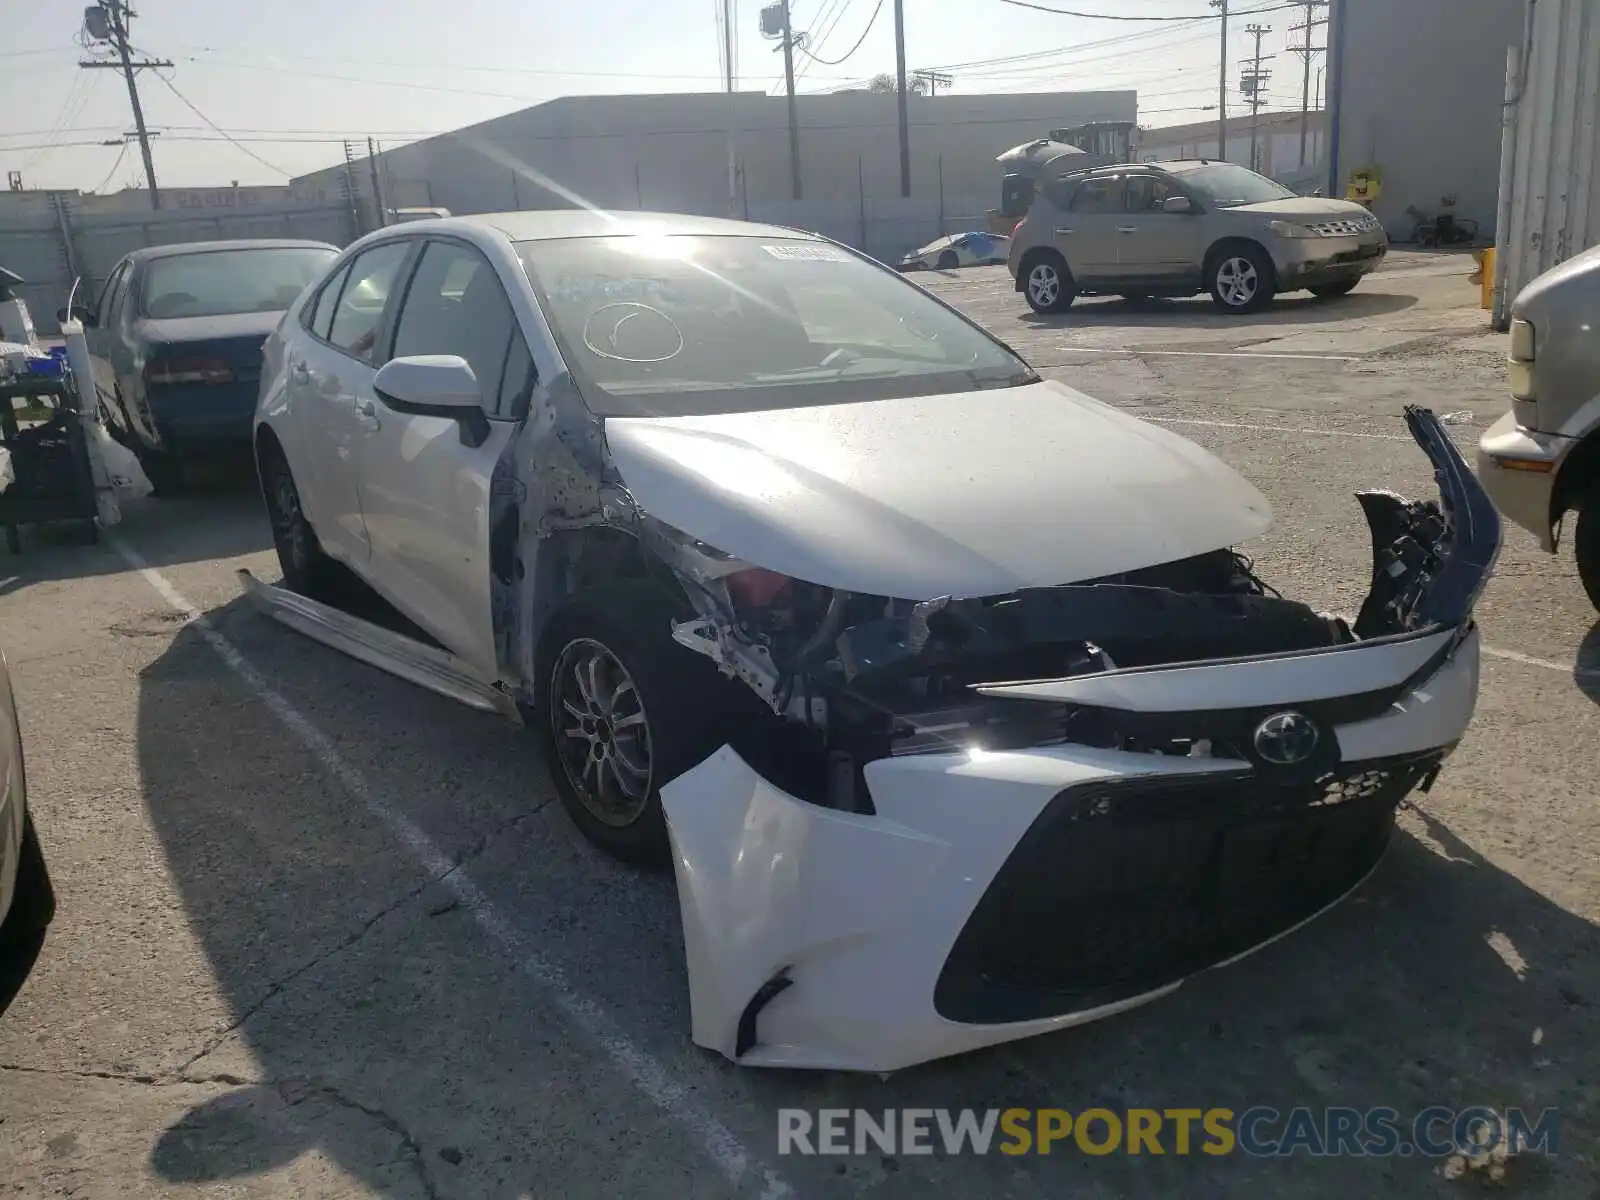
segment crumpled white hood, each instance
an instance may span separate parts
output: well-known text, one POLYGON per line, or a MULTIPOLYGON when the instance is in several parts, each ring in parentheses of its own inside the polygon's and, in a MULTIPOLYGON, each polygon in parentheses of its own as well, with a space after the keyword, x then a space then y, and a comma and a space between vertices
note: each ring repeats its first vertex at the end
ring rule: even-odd
POLYGON ((636 502, 659 520, 746 561, 811 583, 874 595, 923 600, 941 595, 982 596, 1086 580, 1172 561, 1243 542, 1271 525, 1270 505, 1256 489, 1214 456, 1179 436, 1052 381, 1025 387, 795 409, 673 418, 608 418, 604 425, 611 454, 636 502))

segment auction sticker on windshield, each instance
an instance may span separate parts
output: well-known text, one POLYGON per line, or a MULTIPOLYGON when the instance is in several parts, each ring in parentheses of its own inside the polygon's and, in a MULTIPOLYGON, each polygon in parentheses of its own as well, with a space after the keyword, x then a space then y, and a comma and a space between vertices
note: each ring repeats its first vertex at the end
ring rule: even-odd
POLYGON ((851 256, 846 252, 835 247, 821 244, 791 243, 778 245, 763 245, 763 250, 772 257, 782 260, 796 261, 851 262, 851 256))

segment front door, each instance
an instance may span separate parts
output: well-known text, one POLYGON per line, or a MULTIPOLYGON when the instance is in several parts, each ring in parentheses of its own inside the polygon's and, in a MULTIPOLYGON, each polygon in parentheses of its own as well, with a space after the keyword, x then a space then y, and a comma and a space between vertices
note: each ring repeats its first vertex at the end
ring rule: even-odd
POLYGON ((479 381, 490 434, 480 446, 466 445, 459 420, 397 412, 367 383, 357 407, 369 411, 361 437, 360 502, 372 548, 369 575, 375 586, 419 625, 491 682, 499 676, 490 591, 490 487, 494 469, 520 422, 533 366, 502 280, 488 260, 470 244, 432 238, 424 246, 394 322, 392 358, 426 355, 455 355, 465 360, 479 381))
POLYGON ((362 400, 370 395, 383 332, 385 308, 413 244, 408 241, 385 242, 364 251, 329 281, 310 308, 309 339, 303 339, 304 355, 292 355, 286 364, 290 387, 296 390, 296 409, 308 415, 307 445, 312 477, 306 501, 310 517, 328 553, 354 565, 366 563, 371 550, 359 499, 360 449, 372 418, 361 410, 362 400))
POLYGON ((1124 217, 1119 223, 1119 274, 1129 279, 1148 282, 1154 285, 1163 283, 1196 284, 1200 275, 1201 257, 1200 234, 1201 224, 1196 213, 1168 213, 1163 207, 1166 200, 1182 194, 1165 178, 1156 175, 1137 174, 1128 176, 1124 217))

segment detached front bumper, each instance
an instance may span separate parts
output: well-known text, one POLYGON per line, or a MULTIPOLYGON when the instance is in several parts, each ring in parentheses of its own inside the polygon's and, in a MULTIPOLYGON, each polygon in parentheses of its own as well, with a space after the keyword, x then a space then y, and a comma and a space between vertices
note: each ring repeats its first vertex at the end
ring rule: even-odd
MULTIPOLYGON (((778 789, 727 747, 661 790, 675 858, 688 964, 694 1041, 744 1065, 884 1071, 1095 1020, 1162 996, 1197 972, 1233 961, 1316 916, 1364 880, 1387 849, 1400 800, 1430 782, 1471 721, 1478 689, 1479 645, 1470 611, 1495 562, 1501 531, 1492 505, 1431 414, 1408 410, 1413 432, 1434 463, 1442 500, 1438 545, 1422 548, 1423 572, 1378 554, 1373 602, 1409 613, 1406 631, 1321 650, 1080 674, 1065 679, 982 685, 977 692, 1015 705, 1115 713, 1197 741, 1244 747, 1236 758, 1097 748, 1066 741, 1024 749, 913 754, 870 761, 863 771, 871 812, 844 812, 808 803, 778 789), (1293 754, 1279 736, 1291 732, 1303 740, 1293 754)), ((1384 505, 1367 502, 1379 546, 1384 505)))

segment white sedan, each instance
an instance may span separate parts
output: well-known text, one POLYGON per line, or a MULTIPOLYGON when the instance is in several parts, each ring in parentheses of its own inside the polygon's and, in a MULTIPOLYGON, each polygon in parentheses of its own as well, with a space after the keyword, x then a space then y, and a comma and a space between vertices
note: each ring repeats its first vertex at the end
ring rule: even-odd
POLYGON ((900 270, 949 270, 978 265, 1004 265, 1008 260, 1011 238, 982 231, 974 231, 940 238, 903 257, 900 270))
POLYGON ((1383 855, 1401 798, 1431 781, 1471 720, 1479 653, 1472 609, 1499 552, 1499 519, 1431 413, 1408 409, 1407 422, 1441 482, 1436 502, 1361 493, 1374 558, 1371 594, 1354 620, 1326 616, 1271 589, 1233 547, 1268 530, 1268 502, 1231 468, 1183 438, 1037 375, 1014 352, 937 298, 843 246, 790 230, 711 219, 567 211, 475 216, 385 228, 356 243, 298 300, 268 344, 255 433, 259 470, 286 586, 256 592, 283 621, 445 695, 520 714, 543 738, 561 799, 580 831, 615 857, 676 865, 696 1041, 744 1064, 885 1070, 1086 1021, 1148 1000, 1297 926, 1355 888, 1383 855), (368 624, 333 606, 351 570, 428 635, 430 645, 368 624))
POLYGON ((39 840, 28 807, 26 771, 20 730, 7 662, 0 652, 0 956, 43 932, 53 917, 55 909, 54 895, 39 840))

